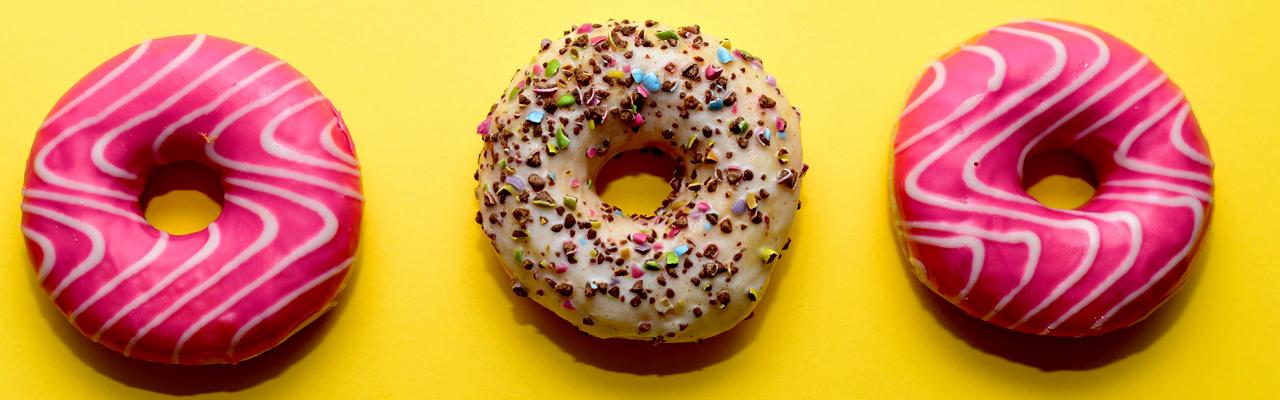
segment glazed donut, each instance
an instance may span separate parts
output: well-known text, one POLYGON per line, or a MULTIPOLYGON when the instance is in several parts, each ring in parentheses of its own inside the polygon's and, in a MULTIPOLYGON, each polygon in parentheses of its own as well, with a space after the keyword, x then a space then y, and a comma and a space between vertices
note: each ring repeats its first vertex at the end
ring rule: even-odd
POLYGON ((895 141, 892 190, 901 243, 918 279, 967 313, 1004 328, 1033 334, 1074 337, 1096 335, 1133 325, 1151 313, 1180 288, 1209 222, 1213 185, 1211 161, 1205 140, 1182 92, 1148 58, 1129 45, 1095 28, 1066 22, 1026 21, 1000 26, 968 42, 929 66, 903 111, 895 141), (1089 201, 1074 209, 1051 209, 1029 196, 1022 183, 1025 161, 1052 152, 1073 154, 1094 170, 1097 191, 1089 201))
POLYGON ((329 309, 347 278, 357 244, 362 205, 359 172, 348 133, 336 109, 305 77, 282 61, 256 48, 202 34, 148 40, 100 65, 62 97, 37 133, 28 163, 22 206, 23 229, 40 286, 84 336, 135 359, 182 364, 236 363, 270 349, 329 309), (162 166, 177 162, 201 163, 221 175, 222 214, 204 230, 186 235, 171 235, 150 225, 143 217, 141 199, 151 174, 162 166))
POLYGON ((479 158, 476 219, 499 254, 517 296, 529 297, 592 336, 670 342, 696 341, 723 332, 748 316, 765 293, 771 270, 789 243, 787 234, 799 202, 799 182, 805 171, 800 144, 799 113, 790 106, 758 58, 702 33, 697 25, 675 28, 653 22, 635 23, 625 20, 575 26, 559 41, 544 40, 532 63, 521 69, 477 129, 485 144, 479 158), (653 147, 669 155, 677 165, 669 194, 653 215, 627 214, 603 202, 593 189, 593 179, 605 163, 620 152, 653 147))

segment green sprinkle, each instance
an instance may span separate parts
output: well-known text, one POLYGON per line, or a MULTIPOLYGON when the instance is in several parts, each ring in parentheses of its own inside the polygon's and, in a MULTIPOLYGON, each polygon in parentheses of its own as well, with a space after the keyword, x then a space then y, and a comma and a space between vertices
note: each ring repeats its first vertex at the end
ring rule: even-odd
POLYGON ((524 252, 522 248, 517 248, 516 250, 515 248, 515 253, 514 257, 516 264, 522 264, 524 260, 524 252))
POLYGON ((773 262, 779 257, 779 253, 773 249, 768 247, 762 247, 760 251, 760 256, 763 263, 768 264, 773 262))
POLYGON ((509 93, 508 98, 509 101, 515 100, 521 88, 517 86, 512 88, 509 93))
POLYGON ((505 183, 498 189, 497 193, 500 195, 504 193, 510 195, 515 195, 518 191, 514 186, 509 183, 505 183))
POLYGON ((577 205, 577 198, 573 196, 565 195, 563 199, 563 203, 565 207, 571 210, 575 210, 577 205))
POLYGON ((499 161, 498 165, 500 169, 505 169, 507 164, 507 160, 504 158, 499 161))
POLYGON ((560 65, 560 61, 553 59, 548 64, 546 68, 545 75, 547 77, 553 77, 559 71, 560 65))
POLYGON ((561 107, 562 108, 571 106, 575 104, 576 98, 571 94, 566 94, 559 96, 556 102, 557 107, 561 107))
POLYGON ((558 127, 556 131, 556 145, 561 149, 567 149, 570 143, 570 141, 563 129, 563 127, 558 127))
POLYGON ((555 207, 555 206, 554 202, 543 200, 538 200, 536 199, 531 201, 532 204, 543 207, 555 207))
POLYGON ((676 253, 672 252, 665 252, 666 264, 669 266, 673 266, 679 264, 679 257, 676 253))
POLYGON ((644 265, 647 270, 653 271, 657 271, 661 269, 659 265, 656 260, 647 260, 644 265))
POLYGON ((559 150, 555 142, 547 142, 547 146, 549 154, 556 154, 559 150))
POLYGON ((671 30, 667 30, 658 33, 657 35, 658 39, 662 40, 666 40, 677 39, 677 36, 675 32, 671 30))
POLYGON ((744 133, 748 132, 750 129, 750 125, 744 120, 739 123, 738 128, 739 128, 739 132, 744 133))

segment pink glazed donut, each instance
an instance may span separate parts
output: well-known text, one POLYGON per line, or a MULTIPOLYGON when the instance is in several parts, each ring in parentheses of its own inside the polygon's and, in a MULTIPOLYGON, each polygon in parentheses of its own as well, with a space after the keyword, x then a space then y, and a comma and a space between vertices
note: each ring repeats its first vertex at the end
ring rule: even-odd
POLYGON ((1183 93, 1147 57, 1123 42, 1094 28, 1062 22, 1026 21, 1000 26, 974 39, 932 64, 913 92, 901 116, 894 149, 893 184, 894 204, 901 243, 918 279, 969 314, 1005 328, 1033 334, 1074 337, 1096 335, 1133 325, 1150 314, 1180 288, 1209 222, 1213 183, 1208 147, 1183 93), (1085 159, 1096 175, 1096 193, 1088 202, 1073 210, 1049 208, 1028 195, 1023 185, 1023 162, 1054 151, 1066 151, 1085 159))
POLYGON ((24 232, 40 286, 82 334, 127 356, 151 361, 184 364, 236 363, 267 351, 332 307, 349 273, 357 245, 362 203, 359 173, 350 139, 338 112, 305 77, 279 59, 254 47, 203 35, 148 40, 102 64, 65 94, 39 129, 29 160, 22 206, 24 232), (170 235, 151 226, 143 217, 141 199, 151 174, 163 165, 182 161, 199 163, 221 175, 222 212, 205 230, 186 235, 170 235))

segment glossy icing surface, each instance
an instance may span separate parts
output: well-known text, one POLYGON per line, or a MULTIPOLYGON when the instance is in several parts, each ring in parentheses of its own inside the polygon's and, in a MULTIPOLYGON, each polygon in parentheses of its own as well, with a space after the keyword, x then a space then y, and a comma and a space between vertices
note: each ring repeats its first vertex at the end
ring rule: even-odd
POLYGON ((1206 229, 1213 199, 1212 163, 1205 140, 1181 90, 1145 56, 1122 41, 1092 27, 1054 21, 1024 21, 997 27, 960 47, 929 66, 902 113, 894 147, 893 192, 901 239, 918 279, 971 315, 1007 328, 1030 333, 1059 336, 1095 335, 1132 325, 1146 317, 1180 287, 1206 229), (1023 166, 1027 159, 1046 152, 1063 150, 1082 156, 1092 166, 1098 182, 1094 198, 1074 210, 1048 208, 1029 196, 1023 186, 1023 166))
POLYGON ((39 282, 59 308, 84 336, 136 359, 187 364, 233 363, 267 351, 328 309, 348 276, 357 244, 362 204, 359 174, 350 138, 336 110, 305 77, 279 59, 253 47, 203 34, 148 40, 103 63, 65 94, 40 128, 29 158, 22 208, 24 232, 39 282), (170 235, 151 226, 143 217, 139 198, 156 168, 180 160, 204 164, 222 176, 222 214, 204 230, 186 235, 170 235))
POLYGON ((491 240, 513 281, 513 293, 531 298, 593 336, 676 342, 696 341, 726 331, 748 316, 765 294, 772 268, 789 243, 787 235, 796 209, 801 178, 805 171, 800 144, 799 116, 763 69, 762 60, 703 33, 697 25, 675 28, 652 21, 576 25, 559 40, 545 40, 531 64, 521 69, 477 130, 483 139, 476 195, 481 207, 476 219, 491 240), (673 190, 654 213, 626 215, 601 200, 592 187, 593 178, 614 154, 640 148, 656 148, 673 157, 678 167, 671 182, 673 190))

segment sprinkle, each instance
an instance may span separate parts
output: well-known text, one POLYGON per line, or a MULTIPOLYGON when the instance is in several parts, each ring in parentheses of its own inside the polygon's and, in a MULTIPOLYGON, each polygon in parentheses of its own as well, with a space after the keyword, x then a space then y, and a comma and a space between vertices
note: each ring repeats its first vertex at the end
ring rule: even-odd
POLYGON ((644 276, 644 272, 638 267, 632 264, 631 269, 631 277, 634 278, 640 278, 644 276))
POLYGON ((641 97, 648 97, 650 93, 648 89, 647 89, 643 84, 639 86, 638 85, 637 90, 641 97))
POLYGON ((499 160, 498 167, 501 169, 505 169, 507 165, 507 161, 504 157, 504 159, 499 160))
POLYGON ((509 195, 514 195, 518 190, 512 185, 508 183, 503 185, 498 189, 497 194, 503 194, 504 192, 509 195))
POLYGON ((732 49, 732 45, 730 40, 726 38, 727 39, 722 39, 721 44, 720 42, 721 47, 728 49, 732 49))
POLYGON ((580 180, 576 178, 575 178, 571 180, 570 184, 571 188, 579 188, 581 185, 580 180))
POLYGON ((571 210, 575 210, 577 205, 577 198, 573 196, 568 195, 564 195, 563 199, 563 203, 565 207, 571 210))
POLYGON ((733 204, 731 210, 734 215, 740 215, 746 212, 747 208, 746 202, 742 199, 737 199, 733 204))
POLYGON ((547 149, 550 154, 557 154, 559 150, 559 148, 556 144, 555 142, 547 142, 546 145, 547 149))
POLYGON ((643 82, 644 78, 644 71, 637 69, 631 69, 630 72, 632 79, 637 83, 643 82))
POLYGON ((783 140, 786 140, 788 136, 786 132, 784 131, 779 131, 778 133, 779 137, 783 140))
POLYGON ((517 248, 516 247, 514 257, 516 265, 517 264, 522 264, 524 261, 524 253, 523 248, 517 248))
POLYGON ((777 86, 776 78, 774 76, 770 75, 766 77, 766 81, 770 86, 775 87, 777 86))
POLYGON ((641 114, 637 113, 633 119, 632 123, 632 127, 639 127, 641 126, 646 122, 641 114))
POLYGON ((477 127, 476 133, 483 136, 489 135, 490 130, 490 120, 487 116, 477 127))
POLYGON ((598 155, 598 151, 593 147, 589 147, 586 152, 587 158, 593 158, 597 156, 598 155))
POLYGON ((603 36, 602 36, 591 37, 590 42, 591 46, 595 46, 607 39, 607 37, 603 36))
POLYGON ((554 59, 549 61, 546 69, 545 76, 547 77, 551 77, 555 76, 558 72, 560 68, 560 64, 559 60, 554 59))
POLYGON ((722 74, 723 70, 720 66, 708 65, 705 70, 704 75, 709 80, 714 80, 722 74))
POLYGON ((730 51, 723 47, 717 48, 717 57, 721 64, 726 64, 734 60, 734 56, 730 52, 730 51))
POLYGON ((550 47, 552 43, 549 38, 543 38, 541 42, 540 43, 540 47, 541 49, 545 49, 550 47))
POLYGON ((762 247, 760 251, 760 255, 761 259, 764 264, 769 264, 775 261, 779 257, 779 253, 775 250, 771 248, 767 247, 762 247))
POLYGON ((717 111, 723 108, 723 101, 720 99, 713 99, 712 101, 708 103, 708 106, 709 110, 713 111, 717 111))
POLYGON ((668 40, 677 39, 677 36, 675 32, 671 30, 668 30, 657 33, 657 38, 661 40, 668 40))
POLYGON ((570 144, 570 140, 565 133, 563 127, 558 127, 556 131, 556 145, 561 149, 567 149, 570 144))
POLYGON ((542 110, 533 110, 527 115, 526 120, 530 122, 536 123, 541 123, 545 114, 542 110))
POLYGON ((505 182, 511 185, 517 189, 515 190, 521 191, 525 189, 525 183, 519 178, 515 176, 506 176, 505 182))
POLYGON ((577 33, 587 33, 591 32, 594 28, 592 23, 585 23, 581 25, 577 28, 577 33))
POLYGON ((562 304, 561 306, 566 309, 571 310, 575 310, 575 308, 570 300, 566 299, 562 304))
POLYGON ((775 127, 777 131, 781 132, 786 130, 787 124, 785 120, 780 117, 776 117, 775 120, 775 127))
POLYGON ((513 87, 510 91, 508 97, 508 101, 511 101, 517 98, 518 94, 521 89, 521 87, 517 86, 518 87, 513 87))
POLYGON ((680 256, 673 252, 666 252, 665 255, 665 261, 668 266, 673 266, 678 264, 680 256))
POLYGON ((647 234, 643 232, 638 232, 631 235, 631 239, 636 243, 646 243, 648 238, 647 234))
POLYGON ((656 271, 661 270, 661 268, 656 260, 647 260, 644 265, 645 269, 652 271, 656 271))
POLYGON ((674 249, 674 251, 677 255, 682 257, 683 256, 687 253, 689 249, 689 245, 680 245, 674 249))
POLYGON ((709 203, 705 202, 699 202, 696 206, 699 211, 705 212, 710 210, 710 206, 709 203))
POLYGON ((655 92, 659 90, 661 86, 661 80, 653 73, 651 72, 644 75, 643 86, 651 92, 655 92))
POLYGON ((626 76, 626 75, 627 74, 620 70, 616 69, 612 69, 606 72, 606 76, 612 78, 620 79, 626 76))
POLYGON ((754 302, 759 300, 760 296, 757 291, 753 288, 749 289, 748 290, 747 295, 748 299, 754 302))
POLYGON ((530 201, 532 204, 543 207, 555 207, 555 203, 552 201, 544 199, 538 199, 534 198, 536 199, 530 201))

